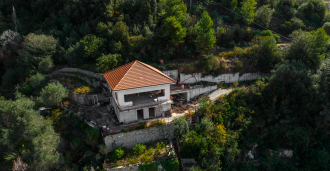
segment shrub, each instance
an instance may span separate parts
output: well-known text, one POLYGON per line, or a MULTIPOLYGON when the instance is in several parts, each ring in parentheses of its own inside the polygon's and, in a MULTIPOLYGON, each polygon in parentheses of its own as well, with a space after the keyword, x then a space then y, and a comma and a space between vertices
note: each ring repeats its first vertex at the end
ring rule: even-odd
POLYGON ((175 136, 179 136, 181 138, 189 132, 189 127, 187 122, 185 118, 183 117, 178 117, 180 118, 175 118, 172 122, 172 123, 175 127, 174 130, 174 134, 175 136))
POLYGON ((37 88, 39 88, 46 80, 46 79, 45 75, 41 74, 42 73, 38 73, 30 77, 29 82, 29 83, 32 87, 36 89, 37 88))
POLYGON ((86 93, 88 94, 92 92, 92 88, 88 86, 85 86, 77 88, 74 90, 74 92, 82 95, 86 93))
POLYGON ((50 56, 49 56, 45 58, 40 61, 38 68, 39 71, 45 73, 49 72, 52 67, 54 66, 53 63, 53 62, 50 56))
POLYGON ((99 147, 99 152, 104 155, 107 153, 107 147, 106 149, 105 145, 101 144, 99 147))
POLYGON ((129 160, 130 161, 130 165, 131 164, 139 163, 140 161, 141 160, 135 157, 134 157, 129 160))
POLYGON ((146 145, 140 144, 136 144, 134 148, 133 147, 134 154, 139 155, 143 153, 146 149, 146 145))
POLYGON ((54 82, 56 83, 51 83, 47 85, 44 89, 42 89, 40 97, 41 103, 46 104, 44 105, 51 106, 58 105, 62 100, 63 99, 68 97, 68 91, 63 85, 58 82, 54 82))
POLYGON ((166 65, 166 68, 170 70, 175 69, 175 66, 171 64, 167 64, 169 65, 166 65))
POLYGON ((165 148, 165 143, 163 142, 159 143, 156 144, 156 149, 157 153, 161 153, 161 149, 165 148))
POLYGON ((86 130, 86 135, 85 142, 90 145, 95 145, 93 144, 97 143, 99 136, 100 136, 99 131, 96 130, 96 129, 89 127, 90 128, 86 130))
POLYGON ((142 158, 143 162, 145 163, 150 162, 154 160, 154 156, 150 155, 144 155, 142 158))
POLYGON ((120 147, 116 147, 113 152, 113 157, 116 159, 121 159, 122 158, 124 154, 124 150, 120 147))

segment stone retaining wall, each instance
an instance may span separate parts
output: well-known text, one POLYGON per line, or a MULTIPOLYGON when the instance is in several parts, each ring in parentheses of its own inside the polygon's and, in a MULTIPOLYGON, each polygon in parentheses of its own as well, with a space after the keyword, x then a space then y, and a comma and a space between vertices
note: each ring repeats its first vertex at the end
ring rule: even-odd
POLYGON ((132 131, 131 132, 114 134, 115 135, 109 135, 104 138, 104 141, 107 148, 107 152, 111 152, 114 147, 118 146, 130 148, 133 148, 136 144, 141 143, 145 143, 152 142, 158 140, 172 138, 174 137, 174 125, 170 124, 165 124, 167 125, 155 126, 144 129, 132 131))
POLYGON ((105 81, 105 79, 103 75, 101 74, 88 71, 76 68, 71 68, 67 67, 65 68, 64 68, 54 71, 53 74, 62 73, 64 72, 75 73, 77 72, 85 75, 91 77, 95 78, 102 81, 105 81))
POLYGON ((183 82, 183 84, 195 83, 197 79, 197 82, 203 81, 221 83, 219 82, 232 83, 242 81, 252 80, 256 80, 258 77, 262 77, 271 76, 271 74, 267 73, 246 73, 241 76, 240 75, 239 73, 231 74, 223 74, 216 77, 210 76, 208 76, 202 77, 202 73, 198 73, 188 74, 180 73, 180 82, 183 82))

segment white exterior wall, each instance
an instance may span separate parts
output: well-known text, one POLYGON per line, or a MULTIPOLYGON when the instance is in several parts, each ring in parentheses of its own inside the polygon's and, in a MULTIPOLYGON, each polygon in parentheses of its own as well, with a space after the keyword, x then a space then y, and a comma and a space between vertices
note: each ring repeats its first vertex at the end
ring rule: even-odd
POLYGON ((266 73, 246 73, 241 76, 239 76, 239 73, 231 74, 223 74, 216 77, 210 76, 208 76, 202 77, 202 73, 198 73, 188 74, 180 73, 180 82, 183 82, 183 84, 188 84, 197 82, 203 81, 220 83, 220 82, 224 81, 226 83, 230 83, 249 80, 254 80, 258 78, 258 77, 262 77, 271 76, 270 74, 266 73))
POLYGON ((143 117, 144 119, 148 119, 149 117, 149 109, 150 108, 147 107, 143 108, 143 117))
POLYGON ((162 106, 163 109, 161 110, 164 111, 164 112, 170 110, 171 110, 171 104, 165 104, 163 105, 162 106))
POLYGON ((113 91, 114 98, 116 97, 115 94, 116 92, 118 96, 118 105, 123 106, 129 106, 133 105, 132 102, 125 102, 124 99, 124 95, 139 93, 153 91, 158 90, 165 89, 165 95, 162 97, 157 98, 160 100, 165 100, 170 98, 170 84, 163 84, 165 85, 160 85, 154 86, 144 87, 132 89, 129 89, 117 91, 113 91))
POLYGON ((188 92, 189 98, 190 99, 196 96, 212 91, 217 89, 217 85, 213 86, 210 86, 203 88, 190 89, 189 93, 190 92, 189 94, 188 92))

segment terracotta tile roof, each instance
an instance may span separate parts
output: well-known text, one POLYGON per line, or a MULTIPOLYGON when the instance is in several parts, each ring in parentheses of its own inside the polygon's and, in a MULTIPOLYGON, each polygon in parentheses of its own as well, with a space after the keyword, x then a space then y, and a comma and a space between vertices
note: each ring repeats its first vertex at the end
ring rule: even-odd
POLYGON ((116 91, 117 90, 131 89, 134 88, 150 86, 165 84, 175 83, 176 81, 166 75, 157 69, 151 66, 136 60, 134 61, 114 69, 106 72, 103 74, 105 78, 110 86, 112 90, 116 91))

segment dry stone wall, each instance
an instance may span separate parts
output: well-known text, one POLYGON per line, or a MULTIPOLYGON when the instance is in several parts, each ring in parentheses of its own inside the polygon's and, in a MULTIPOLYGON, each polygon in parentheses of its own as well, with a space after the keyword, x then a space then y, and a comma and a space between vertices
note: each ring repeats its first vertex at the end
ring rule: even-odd
POLYGON ((67 68, 64 68, 54 71, 53 74, 61 73, 66 72, 71 73, 75 73, 77 72, 85 75, 91 77, 95 78, 99 80, 105 81, 105 79, 103 75, 101 74, 96 73, 80 69, 76 68, 71 68, 65 67, 67 68))
POLYGON ((114 147, 119 146, 129 148, 133 148, 136 144, 141 143, 145 143, 152 142, 158 140, 172 138, 174 137, 174 125, 170 124, 165 124, 167 125, 156 126, 144 129, 138 130, 133 131, 125 133, 120 133, 106 136, 104 139, 106 147, 108 152, 112 151, 114 147))
POLYGON ((242 81, 253 80, 255 80, 259 77, 263 77, 270 76, 272 75, 268 73, 246 73, 240 76, 240 74, 239 73, 231 74, 223 74, 215 77, 211 76, 208 76, 202 77, 202 73, 198 73, 188 74, 180 73, 180 82, 183 82, 183 84, 195 83, 197 79, 197 82, 203 81, 221 83, 219 82, 232 83, 242 81))

